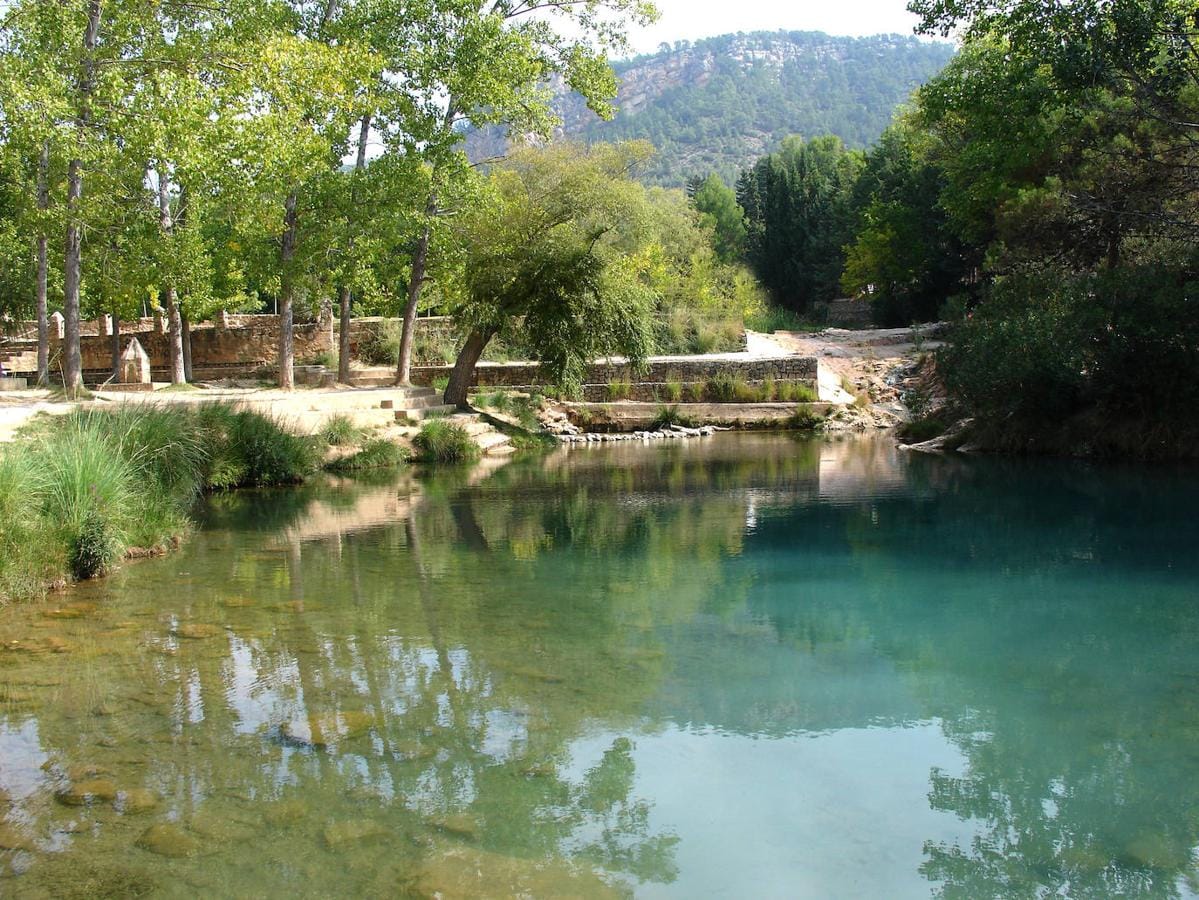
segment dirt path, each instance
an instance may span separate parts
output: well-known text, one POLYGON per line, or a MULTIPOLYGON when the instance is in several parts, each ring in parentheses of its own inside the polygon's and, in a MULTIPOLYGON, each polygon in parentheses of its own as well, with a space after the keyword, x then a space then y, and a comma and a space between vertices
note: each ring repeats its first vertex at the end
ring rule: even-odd
POLYGON ((908 414, 901 397, 905 377, 921 353, 935 349, 941 343, 934 338, 941 330, 934 324, 918 328, 851 330, 829 328, 817 333, 777 332, 771 334, 749 333, 749 352, 761 355, 796 354, 816 357, 820 362, 820 399, 835 402, 849 402, 854 399, 845 389, 851 387, 854 394, 867 396, 870 400, 869 421, 859 424, 883 427, 906 419, 908 414))

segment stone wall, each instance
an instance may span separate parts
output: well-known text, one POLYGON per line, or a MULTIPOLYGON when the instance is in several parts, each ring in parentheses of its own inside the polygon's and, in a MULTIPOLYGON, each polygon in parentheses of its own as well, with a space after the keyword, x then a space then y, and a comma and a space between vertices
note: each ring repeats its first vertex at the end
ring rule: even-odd
MULTIPOLYGON (((726 358, 653 358, 644 372, 635 373, 627 363, 595 363, 589 366, 584 382, 584 394, 605 400, 609 384, 628 382, 643 398, 631 392, 631 399, 655 400, 660 386, 673 382, 685 385, 701 384, 721 374, 729 374, 753 385, 761 384, 765 379, 803 384, 816 389, 818 360, 813 357, 787 357, 736 359, 726 358)), ((481 388, 499 388, 520 389, 545 386, 546 380, 535 363, 480 363, 475 372, 474 385, 481 388)), ((427 366, 414 368, 413 379, 415 383, 427 385, 450 374, 451 366, 427 366)))
MULTIPOLYGON (((273 316, 261 316, 240 327, 222 328, 209 326, 191 328, 192 364, 197 378, 220 376, 202 373, 245 374, 256 370, 275 367, 278 350, 278 319, 273 316)), ((332 334, 328 327, 314 322, 294 326, 295 358, 300 361, 335 348, 332 334)), ((153 331, 127 332, 122 326, 119 346, 124 349, 131 337, 136 337, 148 354, 156 379, 169 368, 169 349, 170 335, 153 331)), ((111 370, 112 337, 92 335, 81 337, 80 343, 84 371, 98 371, 111 370)), ((53 340, 50 351, 55 354, 61 347, 61 341, 53 340)))

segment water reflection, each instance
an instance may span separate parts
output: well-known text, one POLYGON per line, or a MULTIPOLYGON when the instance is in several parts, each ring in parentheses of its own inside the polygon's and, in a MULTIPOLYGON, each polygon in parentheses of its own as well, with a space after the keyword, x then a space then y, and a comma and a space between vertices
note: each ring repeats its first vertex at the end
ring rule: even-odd
POLYGON ((0 894, 511 894, 997 895, 1078 894, 1173 896, 1194 893, 1198 782, 1199 566, 1193 552, 1199 480, 1185 472, 899 457, 886 441, 797 442, 769 435, 659 446, 584 448, 500 467, 217 497, 203 510, 205 529, 177 556, 140 564, 44 605, 0 612, 0 894))

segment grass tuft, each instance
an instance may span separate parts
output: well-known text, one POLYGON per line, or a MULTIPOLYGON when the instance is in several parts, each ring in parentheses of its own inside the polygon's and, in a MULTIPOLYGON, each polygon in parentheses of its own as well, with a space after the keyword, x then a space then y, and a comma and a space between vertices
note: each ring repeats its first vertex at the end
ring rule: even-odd
POLYGON ((418 458, 423 462, 454 463, 474 460, 480 455, 479 447, 461 425, 443 420, 428 421, 413 440, 418 452, 418 458))
POLYGON ((334 461, 326 465, 326 470, 338 474, 342 474, 368 470, 400 467, 407 461, 407 453, 402 447, 386 439, 376 438, 366 442, 357 453, 334 461))

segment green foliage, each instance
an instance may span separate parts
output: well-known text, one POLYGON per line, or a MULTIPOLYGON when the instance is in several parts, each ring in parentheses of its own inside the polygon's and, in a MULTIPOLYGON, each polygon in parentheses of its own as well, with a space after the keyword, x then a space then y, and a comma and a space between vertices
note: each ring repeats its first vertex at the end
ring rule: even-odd
MULTIPOLYGON (((1016 435, 1046 434, 1063 429, 1071 418, 1084 414, 1104 419, 1139 423, 1144 430, 1158 432, 1167 445, 1190 430, 1191 411, 1199 400, 1199 382, 1193 377, 1199 363, 1199 312, 1193 299, 1197 285, 1186 274, 1155 268, 1126 269, 1072 277, 1060 272, 1010 278, 996 284, 969 320, 956 328, 951 343, 938 352, 938 365, 953 396, 989 423, 1007 422, 1016 435)), ((1102 434, 1092 438, 1102 445, 1102 434)))
POLYGON ((320 438, 329 446, 343 446, 361 443, 365 433, 348 415, 338 414, 330 417, 326 420, 319 433, 320 438))
POLYGON ((746 232, 744 212, 738 203, 735 193, 719 175, 712 174, 697 184, 691 196, 692 205, 701 213, 705 224, 712 228, 715 238, 714 246, 719 259, 728 264, 740 259, 745 248, 746 232))
POLYGON ((786 139, 779 151, 758 161, 753 167, 744 171, 737 182, 737 196, 747 218, 746 259, 776 304, 801 313, 816 303, 836 298, 845 259, 844 247, 854 237, 854 214, 853 189, 864 163, 861 153, 846 150, 839 139, 826 135, 807 142, 797 136, 786 139))
POLYGON ((112 410, 86 409, 38 423, 37 429, 0 453, 0 513, 6 526, 0 534, 0 598, 36 596, 48 582, 67 573, 81 579, 104 573, 132 547, 159 547, 171 541, 190 528, 187 514, 193 500, 202 491, 240 486, 293 483, 314 469, 315 452, 311 442, 288 433, 267 416, 218 403, 193 406, 175 405, 124 404, 112 410))
POLYGON ((683 427, 696 427, 696 421, 680 412, 677 406, 664 406, 658 407, 650 426, 653 430, 665 428, 676 425, 683 427))
POLYGON ((819 428, 823 423, 824 417, 820 414, 807 407, 799 406, 786 421, 786 428, 790 430, 809 431, 819 428))
POLYGON ((711 402, 728 403, 737 402, 749 387, 743 379, 731 373, 722 371, 709 378, 705 384, 704 389, 705 398, 711 402))
POLYGON ((342 474, 368 470, 399 467, 407 461, 407 454, 401 446, 384 438, 377 438, 366 441, 358 452, 352 455, 335 460, 324 466, 328 471, 338 474, 342 474))
POLYGON ((672 403, 677 403, 681 401, 683 394, 683 386, 678 376, 668 376, 668 380, 663 385, 661 391, 662 399, 672 403))
POLYGON ((613 401, 627 400, 631 396, 632 386, 630 379, 617 379, 609 382, 607 388, 608 400, 613 401))
POLYGON ((900 439, 909 444, 925 442, 941 435, 946 431, 950 423, 946 421, 939 415, 934 414, 913 419, 902 424, 897 431, 900 439))
POLYGON ((471 461, 479 456, 479 448, 466 430, 460 425, 454 422, 436 420, 425 423, 418 434, 412 440, 418 452, 419 461, 435 463, 457 463, 471 461))
MULTIPOLYGON (((520 153, 493 175, 494 198, 463 223, 467 257, 467 297, 456 316, 485 346, 495 334, 508 334, 518 322, 534 358, 541 362, 551 382, 569 388, 579 385, 588 360, 620 353, 639 365, 652 349, 650 325, 654 294, 641 256, 651 212, 643 188, 627 178, 629 170, 649 154, 645 146, 601 146, 584 151, 569 145, 520 153)), ((474 360, 460 357, 460 364, 473 366, 474 360)))

